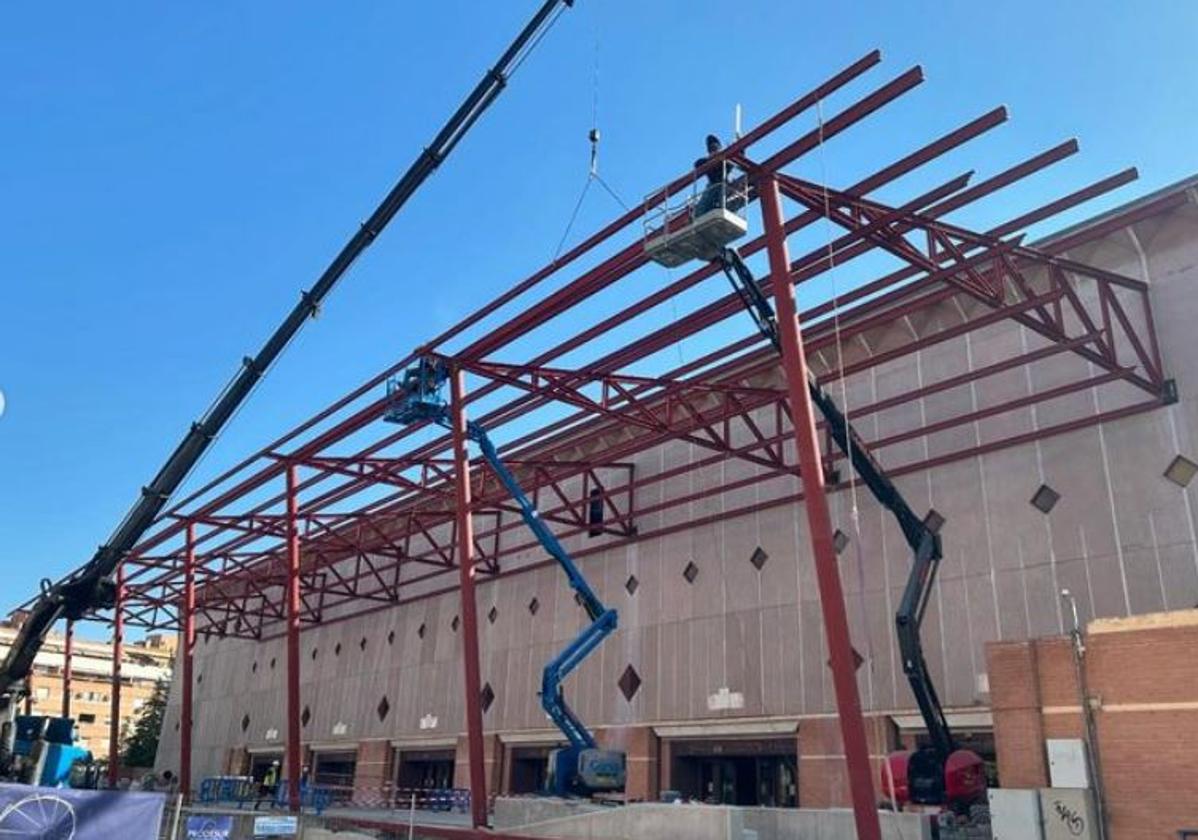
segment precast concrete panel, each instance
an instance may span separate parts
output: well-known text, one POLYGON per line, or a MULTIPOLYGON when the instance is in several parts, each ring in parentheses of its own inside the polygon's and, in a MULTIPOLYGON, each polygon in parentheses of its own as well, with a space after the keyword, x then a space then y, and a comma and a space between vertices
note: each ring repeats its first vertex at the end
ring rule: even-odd
POLYGON ((799 611, 802 646, 802 664, 801 687, 803 694, 802 714, 822 713, 829 708, 830 676, 827 665, 828 653, 824 637, 824 628, 819 600, 805 600, 800 603, 799 611))

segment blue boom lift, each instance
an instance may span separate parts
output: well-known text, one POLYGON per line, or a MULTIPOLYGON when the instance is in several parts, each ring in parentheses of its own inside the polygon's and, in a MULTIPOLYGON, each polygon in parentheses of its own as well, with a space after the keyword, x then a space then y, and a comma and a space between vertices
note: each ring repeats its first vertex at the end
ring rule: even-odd
MULTIPOLYGON (((503 462, 485 430, 474 421, 467 421, 466 436, 477 444, 483 456, 519 508, 524 521, 548 553, 562 568, 591 624, 543 669, 541 695, 542 708, 564 735, 569 745, 552 753, 549 762, 548 794, 567 797, 587 796, 597 792, 622 790, 624 786, 626 757, 623 752, 599 749, 594 737, 565 701, 562 684, 566 677, 617 628, 617 612, 604 606, 590 586, 569 554, 544 522, 516 479, 503 462)), ((388 382, 389 407, 384 419, 402 425, 425 421, 452 428, 449 408, 442 394, 449 372, 444 360, 426 355, 399 377, 388 382)))

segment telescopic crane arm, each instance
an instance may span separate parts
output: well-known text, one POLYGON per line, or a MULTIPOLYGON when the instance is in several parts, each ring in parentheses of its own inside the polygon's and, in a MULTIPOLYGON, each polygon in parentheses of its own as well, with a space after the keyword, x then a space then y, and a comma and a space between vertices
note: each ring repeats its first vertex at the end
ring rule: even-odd
POLYGON ((82 568, 56 585, 44 580, 42 590, 0 668, 0 711, 8 707, 19 696, 36 654, 49 631, 60 618, 78 619, 92 610, 111 608, 116 597, 112 574, 157 518, 164 506, 250 392, 309 317, 314 316, 337 282, 444 160, 503 90, 509 77, 528 54, 561 10, 573 6, 574 0, 546 0, 530 20, 382 201, 326 268, 309 291, 302 292, 299 301, 254 357, 246 357, 239 372, 202 418, 192 426, 108 540, 82 568))
MULTIPOLYGON (((921 625, 933 583, 942 555, 940 538, 912 509, 878 463, 867 450, 854 429, 830 396, 809 373, 807 386, 812 400, 824 418, 832 438, 875 499, 894 516, 913 555, 913 563, 896 616, 896 629, 904 668, 938 758, 943 762, 955 750, 955 743, 927 668, 920 639, 921 625)), ((761 333, 781 354, 781 339, 773 307, 735 248, 724 248, 718 262, 761 333)))

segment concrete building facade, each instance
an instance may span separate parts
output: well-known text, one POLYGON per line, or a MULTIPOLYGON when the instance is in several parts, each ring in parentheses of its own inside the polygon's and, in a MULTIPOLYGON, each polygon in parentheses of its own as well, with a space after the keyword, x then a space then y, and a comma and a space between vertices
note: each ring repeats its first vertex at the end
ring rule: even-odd
MULTIPOLYGON (((1095 375, 1089 361, 1069 352, 854 419, 853 409, 926 382, 941 381, 1042 346, 1041 336, 1006 319, 903 355, 850 378, 834 392, 866 440, 895 440, 876 452, 916 509, 935 509, 943 518, 945 557, 924 625, 924 645, 936 684, 958 734, 994 761, 1002 784, 1011 764, 994 752, 994 681, 1012 674, 988 665, 987 645, 1061 635, 1068 628, 1058 592, 1067 587, 1077 598, 1083 621, 1191 608, 1198 602, 1197 485, 1189 484, 1198 447, 1198 196, 1191 181, 1065 232, 1070 258, 1147 282, 1164 371, 1177 382, 1176 402, 1115 420, 1088 422, 1136 403, 1132 387, 1119 380, 988 417, 985 407, 1095 375), (938 418, 976 411, 977 421, 938 432, 938 418), (931 468, 904 472, 903 465, 931 459, 931 468)), ((620 629, 567 681, 567 698, 606 744, 629 752, 629 797, 652 800, 669 788, 695 798, 728 803, 821 806, 849 801, 805 516, 793 475, 751 481, 763 467, 730 457, 668 481, 640 485, 635 536, 578 534, 566 540, 602 599, 620 612, 620 629), (732 486, 741 477, 745 486, 705 497, 704 486, 732 486), (667 497, 692 501, 662 509, 667 497)), ((306 628, 301 636, 302 733, 314 777, 367 798, 378 790, 465 783, 464 712, 458 593, 412 583, 403 604, 306 628)), ((584 617, 559 571, 532 547, 504 561, 502 574, 479 579, 478 594, 489 790, 533 791, 542 779, 544 757, 557 740, 538 704, 541 667, 583 627, 584 617)), ((911 560, 890 516, 845 474, 831 493, 853 642, 862 660, 858 678, 873 759, 919 737, 921 726, 898 656, 892 621, 911 560)), ((282 753, 285 721, 282 628, 268 629, 261 642, 201 637, 196 650, 194 776, 259 770, 282 753)), ((885 325, 840 353, 880 353, 916 334, 945 332, 973 315, 952 296, 885 325)), ((644 479, 711 455, 689 443, 673 442, 638 456, 632 468, 644 479)), ((177 771, 180 688, 176 677, 156 764, 177 771)), ((528 535, 509 531, 498 538, 526 545, 528 535)))

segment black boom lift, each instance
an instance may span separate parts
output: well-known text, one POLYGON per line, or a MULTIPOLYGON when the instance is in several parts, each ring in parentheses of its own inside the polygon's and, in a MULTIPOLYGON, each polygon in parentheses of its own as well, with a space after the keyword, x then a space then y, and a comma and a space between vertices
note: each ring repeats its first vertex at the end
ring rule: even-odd
MULTIPOLYGON (((921 644, 921 625, 942 553, 939 533, 914 511, 866 448, 834 400, 809 373, 807 387, 812 400, 825 420, 831 437, 875 499, 894 516, 913 555, 912 566, 896 616, 896 630, 903 666, 929 735, 929 744, 913 751, 891 754, 884 769, 881 787, 899 808, 907 802, 963 809, 985 797, 986 781, 982 759, 971 751, 957 747, 928 671, 921 644)), ((761 333, 781 354, 781 338, 772 305, 736 249, 725 247, 719 252, 717 261, 761 333)))
POLYGON ((314 316, 331 289, 438 167, 503 90, 509 78, 564 9, 573 6, 574 0, 546 0, 463 102, 372 213, 285 318, 254 357, 244 359, 240 371, 199 421, 195 422, 105 544, 101 546, 89 562, 58 583, 44 581, 40 592, 0 668, 0 718, 10 735, 0 740, 0 766, 4 763, 3 747, 11 740, 11 721, 36 655, 52 626, 62 618, 77 620, 91 611, 113 607, 115 599, 114 571, 160 514, 164 506, 260 379, 308 318, 314 316))

